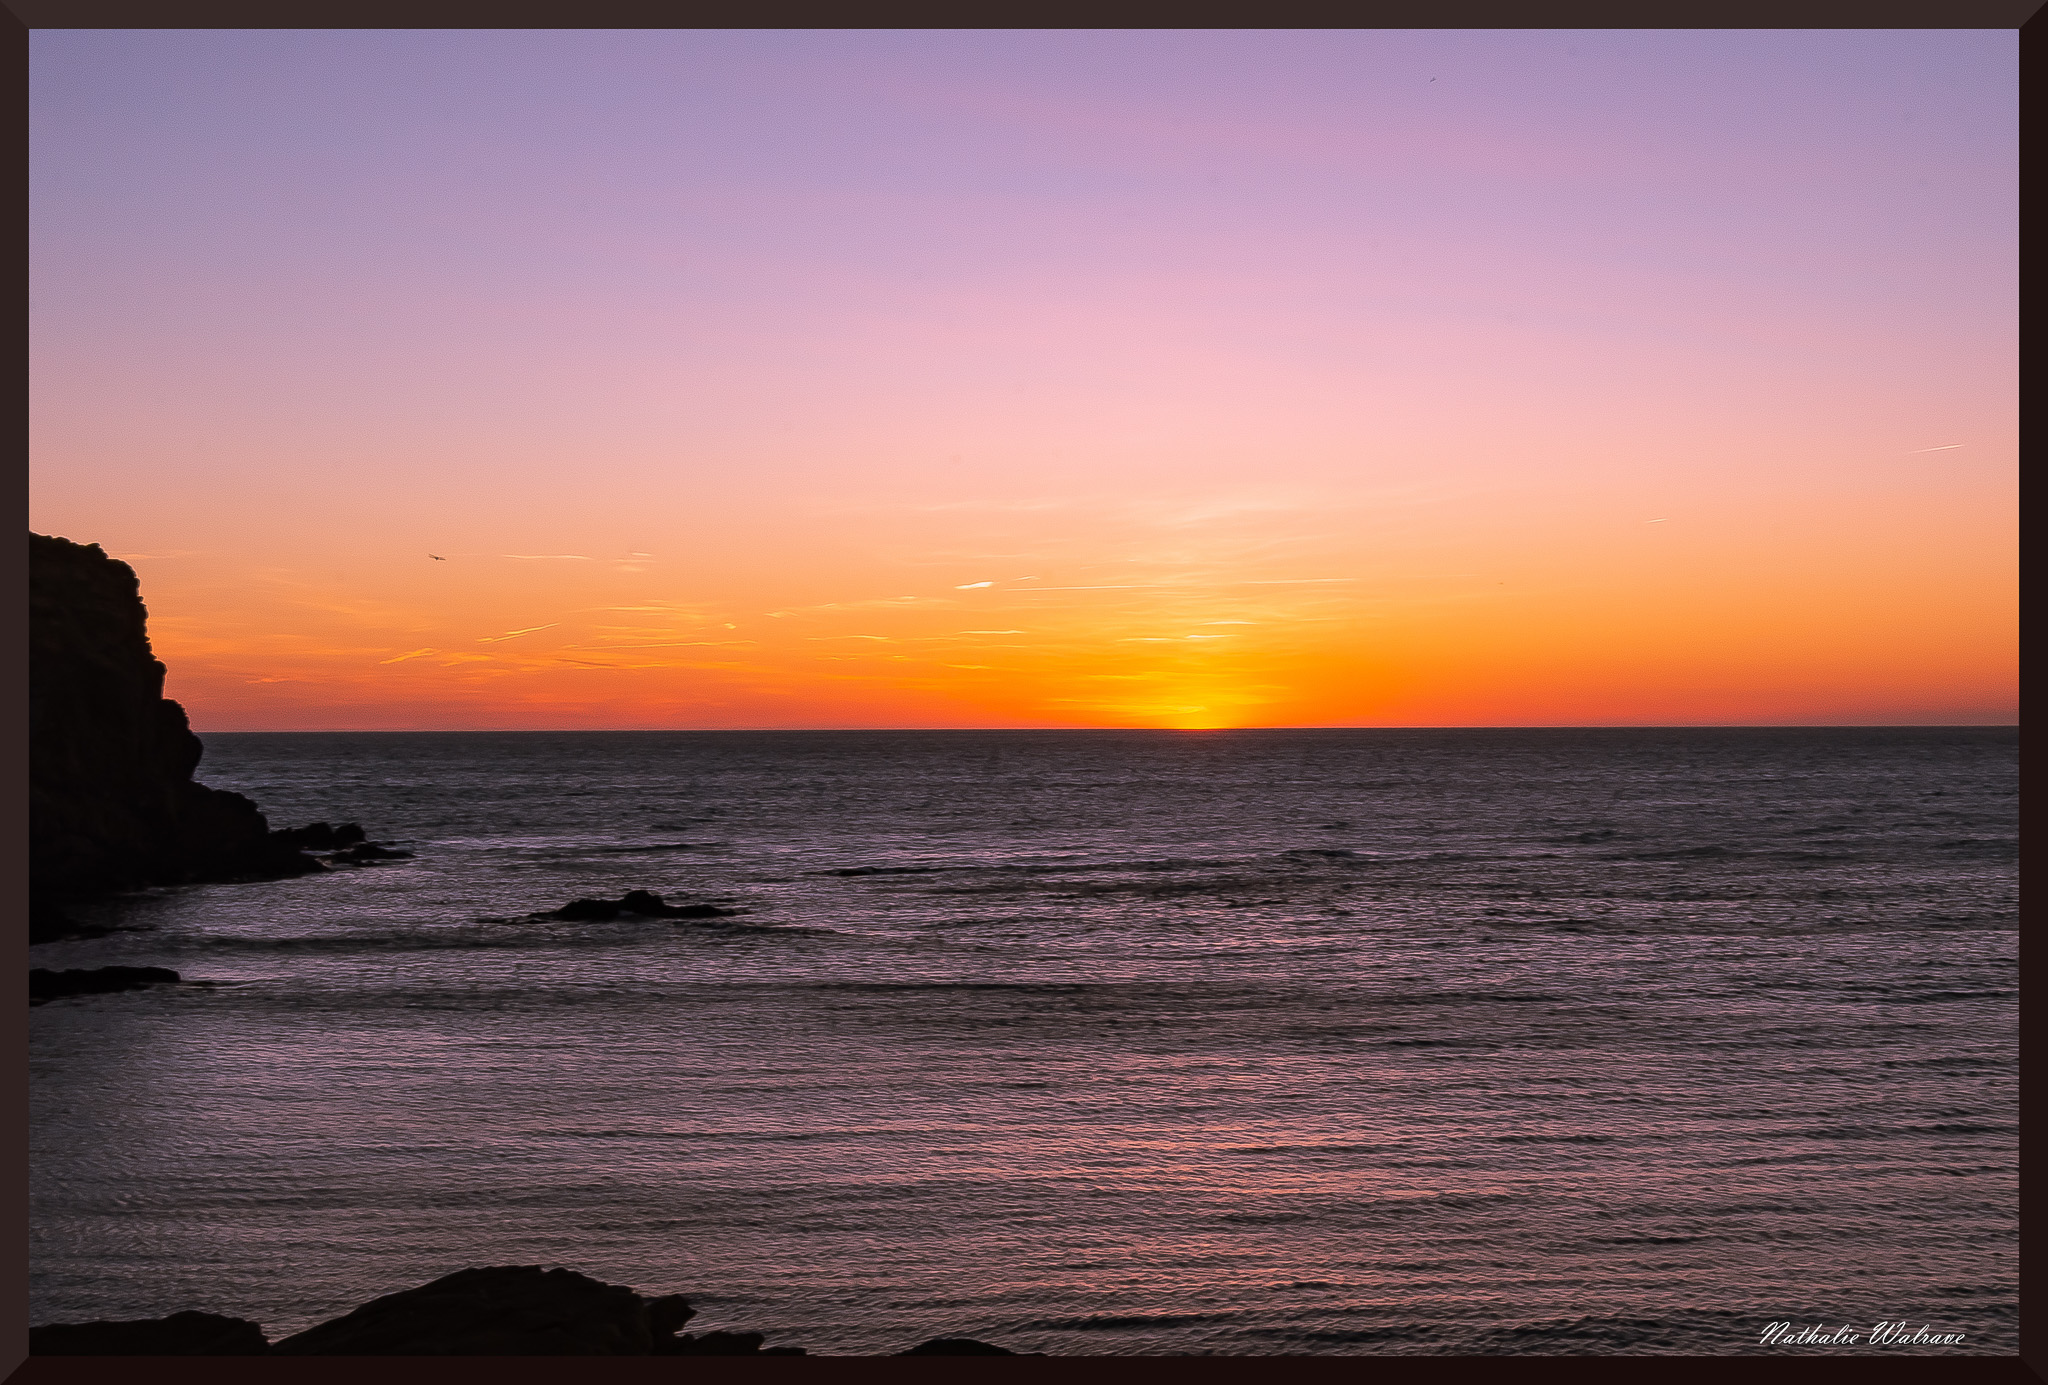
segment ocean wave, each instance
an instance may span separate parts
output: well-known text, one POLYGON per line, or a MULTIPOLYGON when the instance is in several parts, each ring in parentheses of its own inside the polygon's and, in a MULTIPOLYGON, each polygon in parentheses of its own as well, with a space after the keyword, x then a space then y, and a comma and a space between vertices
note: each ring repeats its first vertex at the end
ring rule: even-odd
POLYGON ((1106 1331, 1187 1326, 1208 1323, 1223 1323, 1241 1319, 1245 1314, 1238 1312, 1201 1314, 1107 1314, 1060 1318, 1037 1319, 1017 1324, 1019 1330, 1053 1330, 1106 1331))
POLYGON ((318 953, 595 948, 645 941, 652 935, 666 937, 695 933, 746 934, 838 935, 828 928, 780 924, 752 924, 725 918, 680 920, 650 919, 640 926, 611 923, 583 926, 525 920, 478 920, 495 926, 488 931, 453 933, 414 932, 325 935, 236 937, 221 935, 156 940, 155 949, 170 952, 249 952, 318 953))
POLYGON ((815 875, 837 877, 937 874, 991 874, 1026 876, 1113 872, 1145 872, 1224 868, 1245 865, 1243 858, 1224 859, 1167 857, 1118 860, 1015 861, 952 864, 865 865, 833 868, 810 872, 815 875))
POLYGON ((1343 1344, 1400 1341, 1426 1341, 1445 1337, 1447 1329, 1442 1326, 1413 1323, 1350 1329, 1316 1329, 1285 1327, 1246 1327, 1233 1334, 1239 1337, 1279 1341, 1338 1345, 1343 1344))
POLYGON ((983 991, 1037 993, 1070 993, 1111 989, 1112 983, 1002 982, 918 981, 914 982, 817 982, 801 985, 801 989, 866 992, 936 991, 983 991))
POLYGON ((521 948, 532 945, 529 939, 508 935, 485 934, 439 935, 423 933, 396 933, 269 937, 247 937, 213 936, 177 939, 163 944, 167 951, 340 953, 382 951, 418 951, 521 948))
POLYGON ((726 845, 722 843, 701 843, 677 842, 627 846, 594 847, 585 849, 591 854, 642 854, 669 851, 711 849, 726 845))
POLYGON ((1522 1354, 1554 1348, 1566 1354, 1653 1351, 1700 1351, 1703 1334, 1710 1339, 1724 1335, 1729 1349, 1753 1345, 1767 1318, 1729 1311, 1691 1309, 1656 1317, 1625 1316, 1564 1318, 1529 1321, 1460 1333, 1462 1349, 1478 1354, 1522 1354))
POLYGON ((936 873, 948 869, 962 869, 957 867, 917 866, 858 866, 823 870, 813 873, 824 876, 851 877, 882 875, 907 875, 936 873))

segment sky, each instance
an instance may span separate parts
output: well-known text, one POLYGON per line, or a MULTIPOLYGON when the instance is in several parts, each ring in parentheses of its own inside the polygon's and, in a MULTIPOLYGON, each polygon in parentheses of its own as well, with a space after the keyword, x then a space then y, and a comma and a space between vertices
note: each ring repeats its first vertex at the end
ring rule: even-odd
POLYGON ((137 569, 168 686, 200 730, 1385 726, 2000 723, 2015 721, 2017 33, 2010 31, 35 31, 32 35, 32 529, 99 545, 137 569))

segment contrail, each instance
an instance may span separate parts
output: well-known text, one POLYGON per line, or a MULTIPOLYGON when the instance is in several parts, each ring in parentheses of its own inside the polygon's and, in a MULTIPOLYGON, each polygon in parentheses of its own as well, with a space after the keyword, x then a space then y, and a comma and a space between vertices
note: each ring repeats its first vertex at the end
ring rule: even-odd
POLYGON ((1914 450, 1905 455, 1915 455, 1934 451, 1945 450, 1952 450, 1960 448, 1963 444, 1953 444, 1914 450))

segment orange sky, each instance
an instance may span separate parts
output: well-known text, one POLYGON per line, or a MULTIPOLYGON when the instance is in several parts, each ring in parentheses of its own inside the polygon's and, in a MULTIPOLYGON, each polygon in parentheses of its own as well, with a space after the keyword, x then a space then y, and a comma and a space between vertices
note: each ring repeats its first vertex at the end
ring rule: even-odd
POLYGON ((137 567, 171 688, 201 729, 1969 723, 2014 721, 2012 35, 1999 32, 1213 35, 659 35, 37 32, 34 528, 101 545, 137 567))

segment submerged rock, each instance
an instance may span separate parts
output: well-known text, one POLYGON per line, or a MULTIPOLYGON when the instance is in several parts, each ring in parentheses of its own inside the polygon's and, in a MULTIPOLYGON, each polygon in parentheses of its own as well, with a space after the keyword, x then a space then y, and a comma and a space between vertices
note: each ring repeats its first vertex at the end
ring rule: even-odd
POLYGON ((577 899, 557 910, 535 916, 565 921, 612 921, 623 915, 646 917, 699 918, 730 916, 740 911, 707 904, 668 906, 661 896, 645 890, 630 890, 618 900, 577 899))
POLYGON ((48 1325, 29 1329, 29 1354, 39 1356, 243 1356, 268 1354, 269 1346, 258 1323, 205 1312, 187 1311, 156 1319, 48 1325))
POLYGON ((28 975, 31 1004, 67 996, 125 991, 155 984, 179 982, 181 978, 178 972, 166 968, 109 966, 100 968, 64 970, 32 969, 28 975))
POLYGON ((473 1268, 450 1274, 423 1286, 377 1298, 346 1315, 281 1340, 272 1347, 275 1354, 335 1356, 609 1356, 654 1354, 692 1314, 687 1302, 673 1295, 649 1301, 629 1288, 608 1284, 569 1270, 524 1266, 473 1268))

